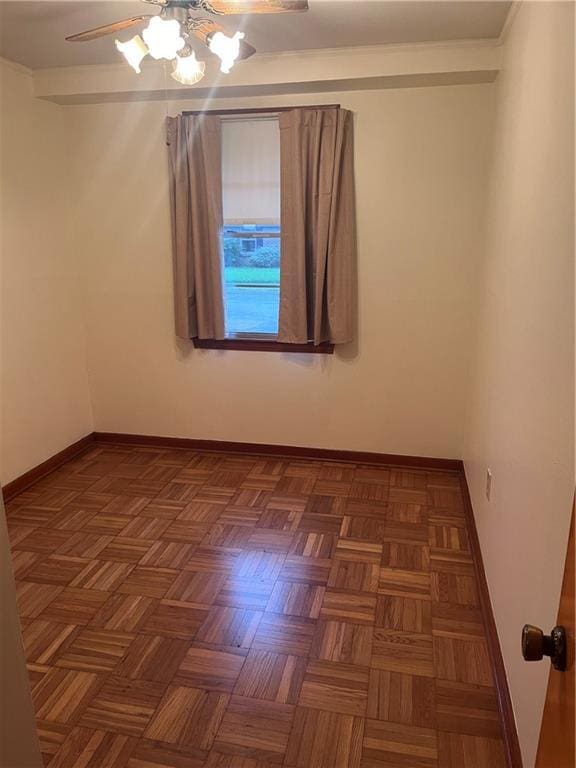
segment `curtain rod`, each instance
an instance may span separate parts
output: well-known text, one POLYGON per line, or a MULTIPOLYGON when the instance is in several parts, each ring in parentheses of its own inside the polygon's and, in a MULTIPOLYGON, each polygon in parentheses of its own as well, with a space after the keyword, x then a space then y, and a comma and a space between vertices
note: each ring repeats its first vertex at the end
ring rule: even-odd
POLYGON ((339 109, 341 104, 323 104, 321 105, 306 105, 300 106, 278 107, 247 108, 243 109, 209 110, 184 111, 180 114, 184 115, 243 115, 254 114, 277 113, 291 111, 298 109, 339 109))

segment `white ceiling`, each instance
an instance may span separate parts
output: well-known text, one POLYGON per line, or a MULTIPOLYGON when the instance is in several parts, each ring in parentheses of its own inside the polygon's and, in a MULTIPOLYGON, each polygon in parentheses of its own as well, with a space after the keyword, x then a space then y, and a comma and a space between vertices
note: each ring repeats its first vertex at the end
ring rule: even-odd
MULTIPOLYGON (((249 40, 262 53, 300 50, 432 41, 498 38, 510 6, 506 0, 309 0, 310 9, 307 13, 263 16, 231 16, 220 23, 232 30, 243 28, 249 40)), ((57 1, 0 0, 0 56, 32 68, 116 63, 120 60, 113 44, 113 36, 85 43, 66 43, 65 36, 135 15, 157 12, 158 7, 142 2, 119 2, 115 0, 57 1)), ((127 39, 135 33, 130 30, 117 37, 127 39)))

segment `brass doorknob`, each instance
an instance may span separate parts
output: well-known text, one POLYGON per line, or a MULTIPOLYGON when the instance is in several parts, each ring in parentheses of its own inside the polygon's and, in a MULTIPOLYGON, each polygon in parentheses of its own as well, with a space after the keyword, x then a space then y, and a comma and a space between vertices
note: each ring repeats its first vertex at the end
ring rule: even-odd
POLYGON ((532 625, 526 624, 522 631, 522 652, 524 660, 529 661, 539 661, 545 656, 549 656, 555 669, 563 672, 566 668, 566 632, 564 627, 557 626, 552 629, 550 635, 545 635, 541 629, 532 625))

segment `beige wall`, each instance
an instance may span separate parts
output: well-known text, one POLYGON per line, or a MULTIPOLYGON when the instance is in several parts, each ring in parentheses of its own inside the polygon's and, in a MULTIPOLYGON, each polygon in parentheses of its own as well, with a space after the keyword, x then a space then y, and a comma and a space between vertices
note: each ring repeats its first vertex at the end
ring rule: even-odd
MULTIPOLYGON (((472 283, 481 249, 481 232, 492 101, 490 84, 298 96, 296 103, 338 102, 355 112, 360 306, 358 343, 339 350, 334 357, 198 351, 174 338, 166 153, 163 131, 165 105, 157 102, 67 107, 69 141, 74 163, 74 195, 84 275, 90 374, 96 430, 454 457, 461 456, 471 333, 472 283)), ((259 98, 242 104, 290 104, 290 98, 259 98)), ((168 105, 171 115, 192 104, 168 105)), ((225 106, 240 106, 242 102, 227 100, 225 106)))
POLYGON ((0 767, 5 768, 41 768, 42 764, 39 745, 35 727, 34 714, 22 641, 20 623, 17 610, 15 588, 11 565, 10 551, 2 499, 0 494, 0 609, 1 613, 0 632, 0 710, 1 714, 0 731, 0 767))
POLYGON ((67 149, 63 108, 33 98, 31 78, 27 73, 10 65, 0 64, 0 377, 1 399, 0 432, 0 480, 5 483, 43 461, 92 430, 86 363, 84 324, 79 292, 78 265, 82 253, 72 248, 73 219, 71 215, 67 149))
POLYGON ((525 664, 520 657, 520 631, 526 621, 549 630, 554 625, 559 597, 574 486, 574 183, 573 4, 523 2, 507 39, 503 70, 497 84, 497 116, 487 230, 487 251, 481 276, 478 349, 473 398, 465 454, 467 471, 492 601, 512 694, 526 768, 533 767, 549 664, 525 664), (492 500, 488 503, 484 494, 486 467, 493 471, 492 500))

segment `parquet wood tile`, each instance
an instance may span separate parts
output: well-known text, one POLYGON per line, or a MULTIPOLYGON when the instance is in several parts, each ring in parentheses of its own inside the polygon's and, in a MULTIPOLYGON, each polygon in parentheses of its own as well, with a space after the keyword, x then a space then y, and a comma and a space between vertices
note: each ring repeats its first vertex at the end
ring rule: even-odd
POLYGON ((41 529, 35 529, 25 538, 15 545, 14 549, 49 554, 54 553, 57 549, 65 544, 72 536, 71 532, 40 528, 41 529))
MULTIPOLYGON (((131 680, 114 676, 109 676, 96 695, 85 710, 78 724, 87 728, 100 729, 133 736, 140 736, 144 731, 159 705, 167 686, 163 683, 139 680, 131 680)), ((85 674, 83 673, 68 673, 72 674, 85 674)))
POLYGON ((251 533, 247 546, 254 549, 261 549, 267 552, 271 552, 281 554, 285 554, 289 552, 294 537, 291 531, 283 531, 256 527, 251 533))
POLYGON ((352 483, 349 490, 348 496, 353 499, 372 501, 384 502, 388 501, 389 488, 387 484, 373 483, 363 480, 352 483))
POLYGON ((394 469, 376 466, 146 447, 98 445, 45 478, 6 505, 29 676, 35 701, 44 764, 50 768, 462 768, 504 768, 499 720, 458 473, 394 469))
POLYGON ((376 593, 379 586, 380 568, 377 563, 358 562, 336 558, 333 562, 330 572, 327 584, 328 587, 344 591, 376 593))
POLYGON ((18 608, 21 617, 30 618, 35 618, 41 615, 44 610, 53 602, 64 589, 62 586, 46 584, 40 584, 22 581, 16 583, 16 589, 18 608))
POLYGON ((91 562, 84 558, 77 558, 52 555, 37 562, 26 571, 26 580, 38 583, 51 584, 63 586, 68 586, 86 567, 91 562))
POLYGON ((252 650, 248 654, 234 689, 234 695, 286 704, 296 704, 299 696, 306 666, 306 662, 304 658, 296 656, 289 656, 266 651, 252 650))
POLYGON ((54 665, 61 668, 87 672, 102 673, 112 672, 126 653, 135 636, 129 633, 105 630, 81 629, 64 651, 59 653, 54 665))
MULTIPOLYGON (((209 754, 205 763, 201 768, 271 768, 272 764, 258 759, 231 754, 225 754, 212 750, 209 754)), ((182 767, 187 768, 187 766, 182 767)))
POLYGON ((321 619, 344 621, 353 623, 373 625, 375 620, 376 596, 361 592, 349 592, 329 589, 324 593, 320 614, 321 619))
POLYGON ((215 502, 200 502, 195 500, 185 505, 175 518, 181 521, 209 524, 213 524, 217 522, 224 510, 226 506, 215 502))
POLYGON ((267 611, 286 615, 307 617, 316 620, 320 614, 325 588, 317 585, 278 580, 274 586, 266 607, 267 611))
POLYGON ((58 555, 66 555, 72 557, 95 559, 113 540, 113 536, 103 536, 96 534, 85 533, 80 531, 72 534, 55 552, 58 555))
POLYGON ((93 629, 99 629, 131 633, 135 632, 143 626, 156 608, 157 602, 151 598, 139 595, 112 594, 92 619, 89 626, 93 629))
POLYGON ((235 552, 212 547, 199 546, 190 557, 184 570, 188 570, 201 572, 231 574, 232 573, 238 561, 239 552, 235 552))
POLYGON ((195 636, 198 641, 221 646, 233 646, 241 648, 250 648, 262 616, 262 612, 244 609, 217 606, 213 606, 195 636))
POLYGON ((287 532, 293 532, 297 529, 303 513, 297 512, 290 510, 266 509, 260 513, 257 523, 257 527, 273 530, 287 532))
POLYGON ((137 744, 137 739, 129 736, 86 728, 76 727, 71 732, 60 747, 50 763, 51 768, 65 768, 72 765, 84 768, 124 768, 137 744))
POLYGON ((163 532, 170 526, 170 521, 163 517, 158 518, 146 516, 134 516, 128 522, 124 528, 117 534, 126 538, 137 538, 153 540, 162 537, 163 532))
POLYGON ((430 569, 430 549, 427 545, 413 544, 386 540, 383 544, 382 558, 381 563, 383 567, 400 569, 404 570, 427 571, 430 569))
POLYGON ((288 768, 360 768, 364 722, 363 718, 310 708, 297 707, 284 764, 288 768))
POLYGON ((36 552, 30 552, 18 550, 12 550, 12 566, 14 577, 17 580, 24 579, 32 570, 37 564, 43 562, 43 554, 36 552))
POLYGON ((434 649, 436 676, 441 679, 472 683, 488 686, 492 686, 493 682, 487 645, 484 639, 469 638, 465 640, 442 636, 434 636, 434 649))
MULTIPOLYGON (((63 724, 44 721, 37 719, 36 724, 41 754, 44 765, 48 765, 53 756, 57 753, 72 729, 72 726, 63 724)), ((73 765, 69 760, 67 765, 73 765)))
POLYGON ((82 530, 86 533, 98 534, 108 536, 115 536, 119 535, 132 519, 130 515, 122 514, 115 512, 107 512, 103 511, 90 517, 88 521, 82 526, 82 530))
POLYGON ((306 669, 301 692, 298 702, 300 706, 362 717, 366 714, 369 676, 369 669, 346 664, 342 664, 325 661, 310 661, 306 669))
POLYGON ((115 674, 123 678, 131 679, 146 680, 163 683, 169 683, 176 673, 186 654, 189 644, 189 640, 148 635, 138 635, 130 645, 122 660, 115 668, 115 674))
POLYGON ((244 664, 248 651, 244 649, 234 648, 229 648, 222 650, 212 646, 201 647, 194 643, 188 650, 173 680, 174 684, 184 686, 231 693, 244 664))
POLYGON ((439 757, 438 768, 506 768, 507 763, 504 753, 502 740, 452 733, 439 732, 438 737, 439 757))
POLYGON ((288 555, 285 560, 281 571, 279 577, 284 580, 320 585, 326 585, 328 580, 332 563, 332 559, 325 559, 295 555, 288 555))
POLYGON ((295 707, 291 705, 236 696, 232 695, 231 699, 217 734, 214 746, 215 751, 241 755, 266 761, 276 765, 282 763, 287 746, 293 719, 295 707))
POLYGON ((212 605, 227 582, 227 578, 225 574, 218 574, 202 572, 188 571, 177 572, 178 574, 176 578, 172 579, 166 595, 167 600, 181 601, 197 605, 208 606, 212 605))
POLYGON ((216 605, 227 607, 252 609, 250 610, 261 611, 266 609, 271 596, 274 585, 274 581, 263 581, 253 578, 244 578, 230 577, 225 582, 214 601, 216 605))
POLYGON ((375 626, 384 628, 424 634, 431 634, 432 628, 432 605, 429 601, 390 595, 382 595, 377 598, 375 621, 375 626))
MULTIPOLYGON (((110 516, 134 516, 143 513, 147 507, 154 504, 151 498, 143 497, 125 496, 120 494, 115 496, 107 505, 103 507, 99 515, 110 516)), ((163 517, 162 515, 152 512, 153 516, 163 517)))
POLYGON ((193 747, 168 744, 144 739, 140 739, 137 746, 127 764, 127 768, 205 768, 206 752, 193 747))
POLYGON ((52 668, 31 691, 37 718, 53 722, 75 724, 82 713, 100 687, 103 680, 95 674, 84 672, 52 668))
POLYGON ((218 522, 223 525, 242 526, 250 528, 254 528, 260 520, 262 514, 262 510, 250 508, 236 507, 229 506, 225 508, 220 517, 218 522))
POLYGON ((144 596, 161 599, 167 594, 182 572, 178 570, 166 568, 157 568, 142 566, 132 566, 127 576, 117 588, 118 593, 144 596))
POLYGON ((479 606, 479 599, 475 579, 471 576, 459 574, 442 572, 431 572, 431 591, 432 599, 437 602, 461 606, 479 606))
POLYGON ((201 750, 209 750, 212 745, 230 698, 227 694, 186 687, 170 686, 145 732, 145 738, 171 744, 194 747, 201 750))
POLYGON ((367 717, 371 719, 388 721, 427 728, 436 728, 435 687, 433 678, 371 668, 368 689, 367 717))
POLYGON ((154 541, 128 538, 122 537, 115 537, 100 553, 100 558, 104 560, 135 563, 139 562, 155 543, 154 541))
POLYGON ((157 604, 155 610, 149 617, 143 628, 144 633, 153 634, 192 640, 208 616, 208 608, 184 602, 164 599, 157 604))
POLYGON ((103 591, 114 591, 127 577, 134 568, 133 564, 120 562, 93 560, 84 566, 81 572, 76 575, 74 579, 70 582, 70 586, 85 589, 95 589, 103 591))
POLYGON ((64 625, 41 620, 33 620, 23 624, 22 632, 26 659, 30 662, 43 665, 52 663, 55 657, 72 642, 78 631, 76 625, 64 625))
POLYGON ((340 532, 340 537, 345 538, 356 539, 374 542, 380 542, 383 538, 385 526, 385 520, 376 518, 345 515, 342 520, 340 532))
POLYGON ((213 526, 209 523, 198 523, 176 518, 175 520, 169 521, 169 525, 163 533, 163 540, 182 542, 199 545, 206 537, 213 526))
POLYGON ((431 604, 432 620, 432 631, 435 636, 444 636, 458 639, 479 638, 484 637, 484 631, 480 609, 476 606, 462 606, 435 602, 431 604))
POLYGON ((348 622, 319 620, 317 624, 310 655, 311 658, 369 667, 372 649, 373 631, 372 627, 348 622))
POLYGON ((410 571, 386 567, 382 567, 380 571, 379 586, 378 590, 379 594, 392 595, 403 597, 411 597, 421 599, 431 599, 430 590, 430 572, 410 571))
POLYGON ((368 719, 365 726, 362 755, 362 768, 396 768, 402 766, 413 768, 437 768, 438 747, 436 731, 432 729, 403 725, 393 722, 378 720, 368 719))
POLYGON ((9 520, 7 520, 8 535, 11 548, 15 549, 20 542, 36 529, 31 526, 27 526, 11 525, 9 520))
POLYGON ((170 568, 177 569, 185 567, 197 547, 193 544, 160 540, 153 544, 139 562, 142 565, 164 568, 170 568))
POLYGON ((394 630, 375 628, 374 633, 371 666, 377 669, 403 673, 420 676, 434 677, 434 656, 432 639, 430 635, 420 634, 394 630))
POLYGON ((252 646, 254 649, 267 650, 288 655, 308 656, 311 648, 316 626, 316 621, 301 617, 279 615, 272 613, 264 613, 259 624, 252 646))
POLYGON ((329 534, 325 534, 312 532, 310 533, 296 533, 292 540, 289 554, 295 556, 308 558, 329 559, 332 557, 336 543, 336 536, 329 534))
POLYGON ((427 509, 425 505, 400 502, 388 503, 387 510, 387 520, 391 522, 403 523, 420 524, 425 522, 427 517, 427 509))
POLYGON ((262 550, 250 550, 241 553, 234 563, 234 576, 238 578, 251 579, 274 582, 279 576, 285 561, 285 556, 281 554, 262 550))
POLYGON ((498 739, 502 736, 498 712, 498 708, 495 690, 491 687, 469 684, 437 679, 435 685, 435 709, 437 713, 437 726, 439 730, 475 736, 498 739))

